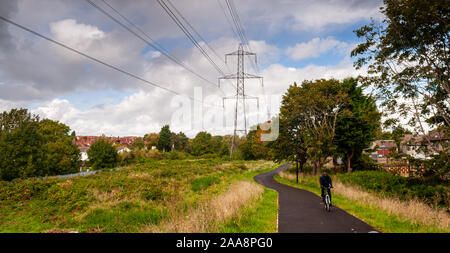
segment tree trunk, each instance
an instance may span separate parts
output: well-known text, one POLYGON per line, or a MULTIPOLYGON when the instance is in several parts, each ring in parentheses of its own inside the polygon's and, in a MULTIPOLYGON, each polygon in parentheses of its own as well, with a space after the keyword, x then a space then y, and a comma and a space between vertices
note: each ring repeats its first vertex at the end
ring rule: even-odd
POLYGON ((347 172, 350 173, 352 172, 351 163, 351 159, 353 156, 353 150, 351 153, 347 155, 347 172))
POLYGON ((296 182, 298 185, 299 179, 298 181, 299 176, 298 178, 299 174, 299 164, 297 159, 296 161, 296 182))

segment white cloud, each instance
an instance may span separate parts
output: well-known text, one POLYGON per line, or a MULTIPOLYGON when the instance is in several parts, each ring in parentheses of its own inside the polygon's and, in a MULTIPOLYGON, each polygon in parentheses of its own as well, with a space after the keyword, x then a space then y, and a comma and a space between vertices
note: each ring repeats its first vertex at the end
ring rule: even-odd
MULTIPOLYGON (((13 27, 0 24, 0 34, 6 34, 11 48, 0 45, 0 83, 0 109, 22 106, 37 108, 33 111, 45 117, 66 123, 79 134, 142 135, 151 131, 158 131, 163 124, 168 124, 175 109, 169 105, 173 94, 155 88, 107 68, 13 27), (103 90, 126 91, 133 94, 111 104, 85 109, 76 108, 71 101, 57 98, 62 96, 103 90)), ((115 0, 109 2, 164 46, 170 45, 170 52, 196 72, 214 83, 208 84, 159 53, 152 51, 140 40, 83 1, 33 1, 17 0, 18 9, 9 16, 16 21, 79 50, 146 79, 183 94, 193 96, 194 87, 203 87, 204 96, 215 95, 220 105, 223 94, 215 86, 219 74, 194 46, 188 44, 182 33, 155 1, 135 1, 131 3, 115 0)), ((295 81, 327 77, 345 77, 355 72, 348 59, 337 66, 324 66, 310 65, 301 69, 277 64, 281 53, 280 48, 265 41, 278 41, 273 36, 281 36, 287 31, 291 34, 300 34, 305 31, 320 37, 323 28, 330 24, 344 24, 366 19, 378 11, 379 1, 318 1, 309 0, 298 1, 249 0, 235 2, 252 49, 257 53, 259 65, 266 68, 260 71, 265 80, 266 94, 280 95, 295 81)), ((216 51, 221 59, 211 55, 223 70, 228 70, 223 62, 225 54, 237 50, 238 41, 231 38, 231 29, 216 1, 180 1, 175 2, 177 7, 216 51)), ((291 48, 297 57, 314 57, 329 50, 340 50, 343 43, 325 37, 313 45, 314 52, 306 52, 297 45, 291 48)), ((245 83, 248 94, 256 96, 263 94, 259 82, 251 80, 245 83)), ((229 95, 235 92, 231 85, 225 85, 221 87, 225 94, 229 95)), ((231 57, 228 65, 231 73, 237 69, 231 57)), ((224 118, 231 118, 232 110, 224 118)), ((250 72, 247 59, 246 70, 250 72)))
MULTIPOLYGON (((224 112, 220 108, 203 107, 203 127, 195 122, 193 101, 189 101, 186 97, 181 98, 172 96, 161 90, 145 91, 141 90, 127 97, 115 104, 81 110, 77 109, 68 100, 60 99, 54 99, 38 106, 33 112, 41 116, 60 121, 68 125, 80 135, 96 135, 105 134, 109 136, 135 135, 142 136, 146 133, 159 131, 163 124, 170 124, 174 132, 182 131, 192 138, 199 131, 206 130, 215 134, 229 134, 232 123, 233 108, 232 103, 227 104, 224 112), (178 101, 187 101, 188 108, 182 108, 182 110, 191 113, 191 118, 174 124, 173 118, 180 110, 181 105, 178 101), (210 123, 210 117, 214 118, 223 113, 225 120, 220 126, 210 123)), ((260 85, 256 82, 247 84, 247 94, 260 97, 260 114, 259 119, 265 119, 267 106, 272 108, 272 117, 279 109, 281 96, 295 80, 299 85, 303 80, 312 80, 322 78, 334 78, 341 79, 356 75, 360 72, 355 71, 348 58, 334 66, 324 66, 310 65, 303 68, 286 67, 279 64, 271 65, 260 73, 264 76, 266 86, 265 90, 271 103, 267 105, 260 85)), ((203 97, 208 105, 213 104, 221 108, 221 96, 213 93, 204 93, 203 97)), ((247 105, 248 115, 256 112, 254 101, 249 101, 247 105)), ((193 93, 191 85, 191 88, 185 89, 187 93, 193 93)), ((248 126, 257 122, 253 120, 248 126)))
POLYGON ((333 39, 335 38, 329 37, 322 39, 317 37, 307 42, 301 43, 297 43, 294 47, 290 47, 286 50, 286 54, 291 58, 295 60, 300 60, 310 58, 314 58, 318 57, 322 54, 327 52, 331 50, 336 50, 339 52, 344 52, 345 49, 349 47, 348 43, 343 42, 333 39))
POLYGON ((77 23, 77 21, 73 19, 67 19, 56 22, 50 23, 50 29, 54 36, 56 40, 57 40, 75 47, 81 50, 87 50, 94 41, 103 39, 105 37, 105 33, 94 26, 82 24, 77 23))

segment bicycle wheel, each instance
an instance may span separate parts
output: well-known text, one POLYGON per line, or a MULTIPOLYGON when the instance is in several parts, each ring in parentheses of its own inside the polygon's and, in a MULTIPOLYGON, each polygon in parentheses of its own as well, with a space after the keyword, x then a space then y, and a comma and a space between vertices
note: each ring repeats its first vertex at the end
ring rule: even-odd
POLYGON ((330 203, 330 198, 328 194, 325 196, 325 207, 326 211, 330 212, 330 205, 331 201, 330 203))

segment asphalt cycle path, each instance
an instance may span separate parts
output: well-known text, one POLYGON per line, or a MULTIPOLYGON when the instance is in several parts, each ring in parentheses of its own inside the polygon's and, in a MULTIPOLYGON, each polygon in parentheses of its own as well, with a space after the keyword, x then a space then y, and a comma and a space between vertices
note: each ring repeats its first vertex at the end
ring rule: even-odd
POLYGON ((266 187, 276 190, 279 196, 278 231, 281 233, 370 233, 378 231, 363 221, 349 214, 340 208, 333 206, 331 212, 327 212, 324 207, 321 197, 311 192, 282 184, 276 181, 273 177, 280 172, 286 170, 290 165, 285 164, 272 171, 255 176, 254 180, 266 187))

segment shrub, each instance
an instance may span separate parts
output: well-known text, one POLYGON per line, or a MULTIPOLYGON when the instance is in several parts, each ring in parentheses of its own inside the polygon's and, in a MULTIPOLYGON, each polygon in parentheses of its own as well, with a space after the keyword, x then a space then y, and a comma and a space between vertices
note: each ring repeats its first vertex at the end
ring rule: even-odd
POLYGON ((164 153, 164 157, 171 160, 182 160, 186 159, 187 155, 185 152, 183 152, 179 151, 173 150, 170 152, 164 153))
POLYGON ((92 145, 88 151, 89 162, 94 169, 109 168, 113 168, 117 165, 118 159, 118 155, 116 150, 111 143, 104 139, 105 138, 100 138, 92 145))

